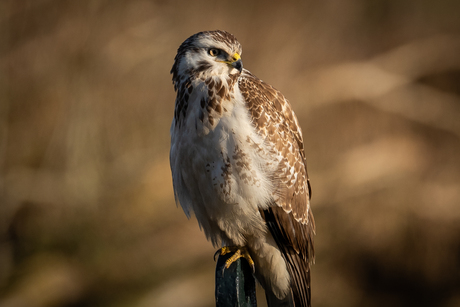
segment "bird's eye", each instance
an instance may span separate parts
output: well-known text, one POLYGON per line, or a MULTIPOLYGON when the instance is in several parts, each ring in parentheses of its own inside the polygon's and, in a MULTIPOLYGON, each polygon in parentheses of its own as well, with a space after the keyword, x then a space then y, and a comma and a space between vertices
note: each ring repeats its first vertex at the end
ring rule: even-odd
POLYGON ((220 54, 220 50, 215 48, 212 48, 208 50, 209 55, 210 55, 214 57, 218 56, 220 54))

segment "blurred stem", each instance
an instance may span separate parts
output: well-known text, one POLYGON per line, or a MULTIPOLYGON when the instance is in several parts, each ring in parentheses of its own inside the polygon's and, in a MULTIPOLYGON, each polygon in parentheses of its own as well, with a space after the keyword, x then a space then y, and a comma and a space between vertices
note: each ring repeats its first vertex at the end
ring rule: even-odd
POLYGON ((5 184, 4 180, 5 176, 6 154, 8 139, 8 114, 10 101, 9 100, 8 86, 9 84, 7 56, 6 55, 8 51, 9 37, 9 24, 8 20, 9 6, 10 1, 0 1, 0 21, 2 21, 3 27, 0 27, 0 195, 4 195, 5 184))

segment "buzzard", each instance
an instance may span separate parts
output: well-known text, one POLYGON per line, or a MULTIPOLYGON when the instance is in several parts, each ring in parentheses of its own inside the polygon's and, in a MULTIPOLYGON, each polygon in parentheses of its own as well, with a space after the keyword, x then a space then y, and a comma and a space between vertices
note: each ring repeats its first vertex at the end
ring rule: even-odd
POLYGON ((315 224, 310 205, 311 190, 307 173, 305 153, 301 129, 289 102, 280 92, 245 69, 241 59, 242 47, 235 37, 227 32, 218 30, 201 32, 191 36, 179 46, 171 72, 174 88, 177 93, 171 131, 170 163, 176 202, 180 204, 187 216, 195 215, 206 236, 216 246, 222 247, 221 254, 231 251, 235 252, 227 266, 239 257, 245 257, 253 267, 255 277, 265 290, 269 306, 311 306, 310 268, 314 255, 313 239, 315 224))

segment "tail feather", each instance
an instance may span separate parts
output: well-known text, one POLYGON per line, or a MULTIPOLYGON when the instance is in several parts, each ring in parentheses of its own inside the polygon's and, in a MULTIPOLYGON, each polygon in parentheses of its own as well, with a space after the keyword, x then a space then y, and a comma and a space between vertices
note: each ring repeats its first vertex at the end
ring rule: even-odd
POLYGON ((310 270, 310 264, 299 256, 294 250, 291 250, 283 253, 282 254, 286 261, 287 268, 291 279, 290 283, 291 285, 291 294, 293 303, 292 307, 311 307, 310 270))
POLYGON ((273 299, 270 293, 266 294, 267 300, 272 300, 272 306, 269 302, 269 307, 287 306, 296 307, 311 307, 310 270, 310 263, 313 259, 314 255, 313 242, 314 225, 312 215, 309 224, 293 223, 292 213, 285 213, 282 208, 276 207, 271 207, 261 212, 265 220, 269 230, 277 244, 282 256, 285 261, 290 278, 290 282, 291 290, 287 299, 280 302, 288 301, 291 305, 279 305, 280 303, 273 299), (280 224, 281 219, 286 219, 283 224, 293 226, 292 234, 280 224), (303 245, 299 244, 293 244, 298 240, 302 240, 303 245), (301 246, 305 248, 298 248, 301 246))

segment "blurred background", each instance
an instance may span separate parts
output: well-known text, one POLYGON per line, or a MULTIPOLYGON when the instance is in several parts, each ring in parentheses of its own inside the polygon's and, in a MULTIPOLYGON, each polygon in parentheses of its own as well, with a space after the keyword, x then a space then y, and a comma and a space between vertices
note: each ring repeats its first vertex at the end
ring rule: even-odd
MULTIPOLYGON (((195 219, 188 220, 174 202, 169 164, 169 128, 172 119, 175 95, 169 73, 177 48, 188 36, 203 30, 224 29, 234 34, 243 46, 244 67, 283 92, 291 102, 303 129, 309 171, 313 190, 312 205, 316 220, 316 262, 312 270, 313 306, 460 306, 460 1, 381 0, 313 1, 215 1, 1 0, 0 5, 0 307, 153 306, 214 306, 214 248, 207 242, 195 219)), ((259 290, 259 306, 266 305, 259 290)))

